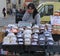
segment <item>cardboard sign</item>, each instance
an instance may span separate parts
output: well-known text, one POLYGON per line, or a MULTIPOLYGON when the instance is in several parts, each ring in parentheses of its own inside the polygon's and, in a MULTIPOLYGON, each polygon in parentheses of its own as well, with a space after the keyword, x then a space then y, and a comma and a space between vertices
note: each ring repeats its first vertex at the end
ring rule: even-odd
POLYGON ((60 25, 60 16, 50 16, 51 21, 51 25, 60 25))

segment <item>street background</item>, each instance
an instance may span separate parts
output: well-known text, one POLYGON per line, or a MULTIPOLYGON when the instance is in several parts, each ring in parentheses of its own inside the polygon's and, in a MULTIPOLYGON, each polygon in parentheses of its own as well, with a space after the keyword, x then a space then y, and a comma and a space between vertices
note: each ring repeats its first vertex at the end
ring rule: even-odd
MULTIPOLYGON (((10 11, 8 10, 13 9, 13 7, 18 9, 16 10, 21 9, 25 9, 26 5, 30 2, 33 2, 37 8, 38 4, 48 1, 52 1, 56 2, 59 1, 60 3, 60 0, 12 0, 14 1, 10 0, 6 0, 7 2, 6 6, 7 5, 6 9, 10 12, 10 11), (17 1, 17 2, 16 3, 16 1, 17 1)), ((15 24, 15 18, 16 20, 15 16, 8 14, 10 15, 5 16, 7 17, 5 18, 0 17, 0 32, 2 32, 3 27, 8 25, 9 24, 15 24)), ((59 53, 57 53, 53 56, 59 56, 60 56, 60 55, 57 54, 59 53)), ((5 1, 5 0, 3 1, 4 3, 5 1)), ((0 1, 1 1, 2 0, 0 0, 0 1)), ((4 5, 4 4, 3 3, 3 5, 4 5)), ((1 14, 1 13, 0 12, 0 14, 1 14)))

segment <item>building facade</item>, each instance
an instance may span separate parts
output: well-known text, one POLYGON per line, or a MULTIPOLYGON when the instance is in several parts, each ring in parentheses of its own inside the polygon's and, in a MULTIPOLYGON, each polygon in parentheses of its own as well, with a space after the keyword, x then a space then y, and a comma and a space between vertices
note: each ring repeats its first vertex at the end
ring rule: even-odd
POLYGON ((20 8, 24 8, 23 7, 24 0, 6 0, 7 4, 7 8, 18 8, 16 9, 20 8))
POLYGON ((15 8, 19 9, 20 8, 25 8, 23 7, 27 6, 28 3, 33 2, 33 0, 6 0, 7 4, 7 8, 15 8))
POLYGON ((8 7, 6 5, 6 0, 0 0, 0 17, 3 17, 3 13, 2 12, 3 8, 4 8, 8 7))
POLYGON ((58 2, 60 0, 40 0, 40 3, 45 2, 49 2, 47 1, 52 2, 58 2))

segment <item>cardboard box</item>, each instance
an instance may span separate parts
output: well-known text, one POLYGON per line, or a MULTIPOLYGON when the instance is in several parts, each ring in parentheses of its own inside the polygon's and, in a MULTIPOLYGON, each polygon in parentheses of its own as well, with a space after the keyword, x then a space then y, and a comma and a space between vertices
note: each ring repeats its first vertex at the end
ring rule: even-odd
POLYGON ((5 35, 5 33, 4 32, 0 32, 0 44, 2 42, 5 35))
POLYGON ((52 30, 52 34, 57 34, 57 30, 53 29, 52 30))
POLYGON ((58 29, 57 32, 57 34, 60 34, 60 29, 58 29))

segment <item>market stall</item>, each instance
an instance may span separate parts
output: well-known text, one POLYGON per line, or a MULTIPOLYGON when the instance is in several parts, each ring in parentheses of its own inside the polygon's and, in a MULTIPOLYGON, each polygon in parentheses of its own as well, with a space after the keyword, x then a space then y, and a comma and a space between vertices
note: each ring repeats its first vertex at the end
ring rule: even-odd
POLYGON ((22 21, 20 25, 20 21, 18 25, 11 25, 11 24, 7 26, 7 29, 6 27, 5 32, 7 32, 7 33, 3 40, 2 47, 4 50, 7 50, 11 52, 20 53, 21 54, 22 52, 22 54, 26 53, 30 56, 31 56, 31 53, 33 56, 33 53, 43 53, 45 55, 47 47, 46 49, 47 44, 48 45, 54 45, 54 42, 51 32, 52 29, 50 24, 41 24, 40 26, 36 25, 31 26, 33 25, 28 23, 26 24, 27 23, 22 23, 22 21))

